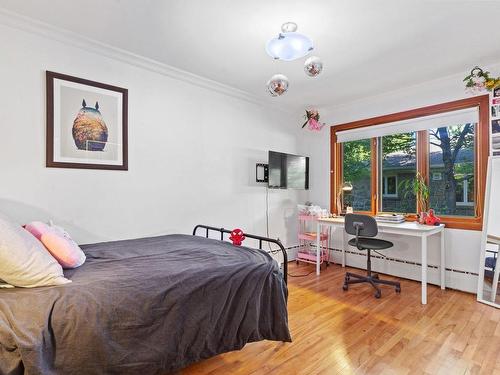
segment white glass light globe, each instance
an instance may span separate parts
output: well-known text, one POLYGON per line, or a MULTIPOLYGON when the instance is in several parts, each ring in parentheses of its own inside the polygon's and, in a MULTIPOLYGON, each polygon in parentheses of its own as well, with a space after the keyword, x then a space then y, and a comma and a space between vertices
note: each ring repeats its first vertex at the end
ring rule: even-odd
POLYGON ((272 57, 277 60, 292 61, 305 56, 314 49, 312 40, 306 36, 296 32, 281 32, 279 36, 268 41, 266 48, 266 52, 272 57))

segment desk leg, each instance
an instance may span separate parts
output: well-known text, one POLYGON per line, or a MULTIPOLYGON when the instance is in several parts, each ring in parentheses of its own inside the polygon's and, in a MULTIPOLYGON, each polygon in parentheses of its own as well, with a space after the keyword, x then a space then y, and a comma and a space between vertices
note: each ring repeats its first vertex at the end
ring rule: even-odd
POLYGON ((425 305, 426 303, 427 305, 427 237, 424 233, 421 238, 421 303, 425 305))
POLYGON ((320 256, 321 252, 320 243, 321 225, 318 221, 317 225, 316 238, 316 274, 319 275, 320 275, 320 256))
POLYGON ((440 234, 441 238, 441 256, 440 271, 441 281, 440 285, 443 290, 446 288, 445 283, 446 264, 445 261, 445 233, 444 229, 443 229, 440 234))
POLYGON ((342 228, 342 233, 343 238, 342 247, 342 267, 345 267, 346 263, 346 251, 348 244, 347 232, 345 231, 343 227, 342 228))

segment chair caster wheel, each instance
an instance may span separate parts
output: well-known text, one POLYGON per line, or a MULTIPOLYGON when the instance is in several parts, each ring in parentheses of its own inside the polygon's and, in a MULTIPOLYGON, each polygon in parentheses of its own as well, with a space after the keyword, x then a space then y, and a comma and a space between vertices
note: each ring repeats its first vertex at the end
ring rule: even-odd
POLYGON ((296 265, 299 265, 299 261, 297 259, 296 261, 296 265))
POLYGON ((401 287, 396 287, 395 290, 396 293, 401 293, 401 287))
POLYGON ((343 290, 346 291, 348 290, 348 286, 345 282, 342 287, 343 290))
POLYGON ((381 292, 379 291, 377 291, 374 296, 376 296, 374 297, 378 299, 381 298, 381 292))
POLYGON ((378 274, 374 274, 376 275, 373 275, 373 278, 378 280, 379 279, 379 275, 378 274))

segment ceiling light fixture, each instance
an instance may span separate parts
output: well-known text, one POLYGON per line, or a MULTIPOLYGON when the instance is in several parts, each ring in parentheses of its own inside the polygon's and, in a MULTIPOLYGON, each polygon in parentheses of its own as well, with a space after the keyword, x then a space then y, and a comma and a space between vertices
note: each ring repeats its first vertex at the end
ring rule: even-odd
POLYGON ((289 85, 289 81, 287 77, 281 74, 276 74, 271 77, 271 78, 267 83, 266 85, 267 89, 271 96, 280 96, 284 94, 288 89, 289 85))
POLYGON ((312 40, 308 37, 302 34, 296 32, 297 28, 297 24, 293 22, 285 22, 281 28, 282 32, 276 37, 268 41, 266 47, 266 52, 272 57, 277 60, 292 61, 305 56, 311 52, 314 49, 312 40))

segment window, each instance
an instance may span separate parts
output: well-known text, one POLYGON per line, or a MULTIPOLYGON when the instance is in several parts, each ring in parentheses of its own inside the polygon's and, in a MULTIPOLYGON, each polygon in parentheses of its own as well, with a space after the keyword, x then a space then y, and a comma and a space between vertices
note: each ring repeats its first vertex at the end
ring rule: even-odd
POLYGON ((438 215, 469 216, 475 216, 474 198, 475 154, 475 123, 445 127, 436 128, 428 130, 430 150, 429 155, 430 170, 431 174, 442 173, 442 180, 431 180, 429 185, 430 195, 430 205, 438 215))
POLYGON ((383 196, 386 197, 396 197, 398 196, 397 191, 397 185, 398 177, 397 175, 395 176, 384 176, 383 179, 383 196))
POLYGON ((465 177, 457 183, 456 198, 456 202, 457 206, 474 206, 474 182, 473 177, 474 176, 470 175, 465 177))
POLYGON ((370 139, 354 141, 345 143, 343 147, 343 182, 349 183, 357 188, 342 192, 343 196, 343 207, 350 206, 355 211, 371 211, 371 164, 372 156, 370 139))
POLYGON ((436 172, 432 173, 432 180, 437 181, 443 180, 442 179, 442 173, 440 172, 436 172))
POLYGON ((331 195, 332 211, 336 212, 339 187, 350 181, 351 191, 342 193, 344 205, 351 205, 355 211, 362 211, 374 214, 381 212, 395 212, 408 214, 410 219, 423 209, 433 208, 448 228, 481 230, 489 141, 488 120, 489 110, 488 95, 483 95, 452 102, 331 127, 332 154, 331 195), (429 188, 429 196, 424 199, 417 199, 414 189, 415 182, 420 174, 429 188))

